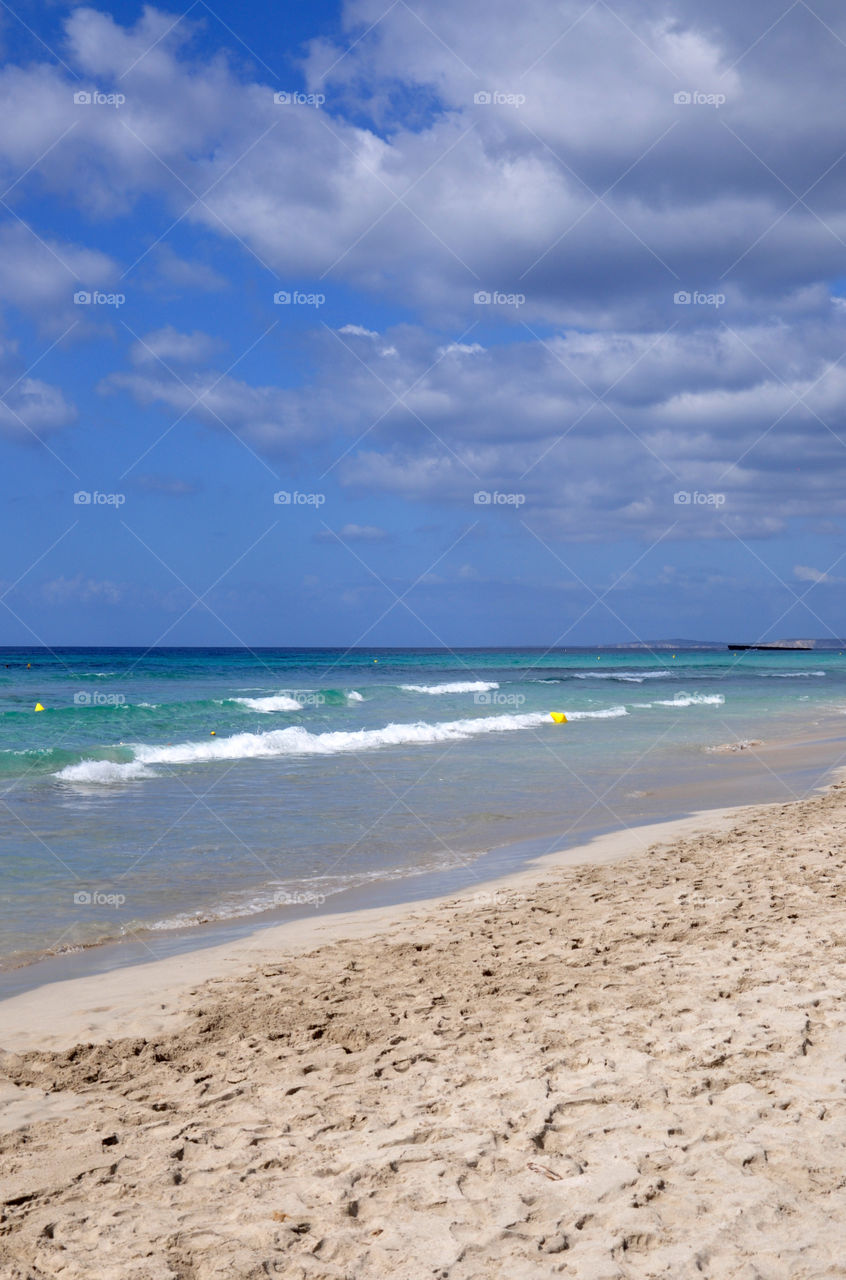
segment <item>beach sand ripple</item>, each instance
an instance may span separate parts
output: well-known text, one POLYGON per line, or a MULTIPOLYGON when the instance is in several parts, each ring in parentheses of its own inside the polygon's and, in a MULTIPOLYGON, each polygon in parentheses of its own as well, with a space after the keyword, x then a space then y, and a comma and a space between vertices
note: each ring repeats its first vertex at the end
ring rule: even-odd
POLYGON ((1 1137, 0 1274, 13 1280, 252 1280, 276 1275, 291 1280, 488 1280, 500 1278, 817 1280, 843 1276, 846 1209, 846 915, 846 785, 801 803, 744 811, 733 828, 655 847, 642 857, 541 873, 537 885, 427 908, 379 937, 345 939, 195 990, 188 1026, 173 1034, 3 1056, 6 1085, 29 1097, 68 1102, 33 1114, 1 1137))

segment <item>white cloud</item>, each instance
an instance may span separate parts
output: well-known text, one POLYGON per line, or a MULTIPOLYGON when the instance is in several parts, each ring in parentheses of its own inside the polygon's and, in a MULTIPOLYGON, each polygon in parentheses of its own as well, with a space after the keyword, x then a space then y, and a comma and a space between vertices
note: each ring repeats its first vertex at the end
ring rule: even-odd
POLYGON ((347 523, 339 530, 339 537, 345 541, 362 541, 369 542, 385 540, 388 536, 387 531, 379 527, 367 525, 360 525, 353 523, 347 523))
POLYGON ((63 576, 43 583, 40 590, 43 597, 49 604, 64 604, 68 602, 76 602, 85 604, 101 602, 112 605, 120 604, 126 594, 126 589, 122 585, 110 580, 100 580, 87 576, 80 572, 71 578, 63 576))
POLYGON ((224 58, 202 58, 189 43, 194 27, 148 7, 132 29, 93 9, 77 9, 67 21, 67 57, 106 87, 119 80, 127 102, 118 111, 73 106, 71 78, 54 66, 9 67, 0 76, 0 109, 22 123, 0 143, 0 160, 11 183, 33 164, 42 183, 105 220, 124 213, 141 198, 161 200, 171 214, 255 253, 273 269, 345 281, 439 314, 466 315, 477 288, 519 289, 527 298, 521 313, 497 312, 506 325, 527 317, 579 325, 674 319, 673 290, 711 286, 729 267, 739 306, 773 296, 783 298, 838 272, 846 224, 844 177, 834 163, 842 153, 842 131, 826 85, 842 76, 844 51, 810 12, 802 12, 803 58, 777 60, 769 50, 777 35, 741 62, 750 14, 736 7, 703 17, 687 0, 675 0, 672 12, 627 0, 611 8, 541 0, 515 31, 510 5, 493 3, 480 24, 464 4, 431 0, 424 27, 405 4, 376 14, 367 0, 345 6, 345 26, 357 34, 374 29, 346 52, 315 41, 308 56, 310 81, 327 93, 325 108, 274 106, 272 85, 240 80, 224 58), (398 120, 391 105, 398 83, 430 97, 421 119, 398 120), (814 190, 814 218, 801 205, 787 210, 769 168, 798 191, 831 169, 814 190), (726 94, 722 108, 677 106, 672 95, 681 87, 726 94), (473 103, 480 84, 492 92, 514 93, 520 83, 521 106, 473 103))
POLYGON ((130 348, 130 359, 137 365, 160 362, 166 365, 187 363, 192 364, 205 363, 217 353, 222 345, 220 341, 205 333, 196 330, 191 333, 181 333, 169 325, 145 335, 130 348))
POLYGON ((784 528, 790 518, 846 515, 846 451, 836 437, 846 375, 836 363, 845 335, 840 320, 826 325, 773 325, 696 335, 621 332, 548 338, 542 345, 528 339, 452 358, 432 334, 400 325, 386 337, 398 352, 387 377, 374 356, 350 351, 326 330, 311 336, 315 379, 303 387, 254 386, 211 371, 186 370, 181 381, 154 367, 112 375, 105 386, 130 392, 141 404, 160 403, 176 416, 187 411, 218 430, 223 423, 269 456, 296 456, 319 473, 327 468, 355 494, 378 492, 459 509, 476 518, 471 495, 481 489, 525 494, 519 516, 546 534, 576 538, 653 537, 711 538, 767 536, 784 528), (686 507, 673 501, 679 490, 707 495, 686 507))
POLYGON ((6 303, 12 303, 24 310, 34 313, 47 328, 61 320, 63 327, 73 320, 79 322, 91 318, 73 305, 73 293, 79 289, 103 288, 115 282, 120 271, 113 259, 104 253, 67 242, 15 223, 0 227, 0 295, 6 303))
MULTIPOLYGON (((151 251, 147 210, 158 210, 164 234, 172 218, 287 278, 315 278, 401 305, 421 322, 377 331, 355 323, 313 337, 315 378, 304 386, 257 385, 205 368, 216 355, 209 335, 166 326, 147 335, 148 346, 181 369, 175 378, 136 346, 131 369, 106 377, 103 387, 234 432, 269 456, 318 457, 352 491, 373 490, 461 509, 479 487, 526 494, 522 514, 548 533, 575 538, 656 537, 672 524, 675 537, 769 536, 797 518, 844 515, 844 307, 829 300, 826 282, 841 274, 846 212, 843 123, 831 109, 829 85, 843 77, 846 51, 802 5, 789 19, 803 35, 798 56, 786 24, 745 58, 767 6, 718 4, 704 20, 694 0, 674 0, 670 9, 628 0, 610 6, 539 0, 515 29, 511 5, 493 0, 479 22, 467 4, 430 0, 426 31, 408 6, 354 0, 343 9, 348 55, 323 41, 309 46, 310 87, 327 91, 325 109, 274 106, 272 86, 239 76, 235 63, 198 52, 191 25, 149 8, 131 29, 89 8, 67 19, 67 58, 107 88, 120 77, 127 101, 119 111, 72 107, 72 81, 59 66, 33 63, 0 71, 0 109, 22 121, 0 141, 0 174, 26 191, 55 192, 109 226, 138 205, 146 216, 137 246, 139 283, 149 268, 177 288, 218 288, 221 279, 199 259, 187 263, 164 243, 151 251), (673 102, 679 88, 726 94, 720 110, 673 102), (674 292, 714 290, 725 275, 722 304, 673 303, 674 292), (673 505, 678 490, 722 495, 723 504, 673 505), (519 88, 525 103, 474 103, 478 89, 509 94, 519 88), (474 306, 473 292, 489 288, 526 300, 474 306), (813 213, 791 201, 772 173, 797 191, 813 187, 813 213), (397 86, 419 104, 396 117, 397 86)), ((112 258, 53 239, 41 247, 21 228, 0 230, 0 282, 17 302, 53 310, 75 272, 89 284, 114 276, 112 258)), ((10 403, 46 428, 71 420, 60 392, 31 378, 20 383, 10 403)))
POLYGON ((794 575, 798 580, 820 584, 824 583, 831 584, 842 584, 846 579, 842 577, 838 577, 828 573, 809 566, 795 565, 793 571, 794 575))
POLYGON ((74 405, 66 399, 61 389, 42 380, 31 376, 21 368, 22 362, 15 343, 0 341, 0 431, 7 436, 25 442, 42 437, 69 425, 75 421, 77 414, 74 405))
POLYGON ((482 352, 486 349, 480 344, 451 343, 438 349, 438 355, 474 355, 482 352))

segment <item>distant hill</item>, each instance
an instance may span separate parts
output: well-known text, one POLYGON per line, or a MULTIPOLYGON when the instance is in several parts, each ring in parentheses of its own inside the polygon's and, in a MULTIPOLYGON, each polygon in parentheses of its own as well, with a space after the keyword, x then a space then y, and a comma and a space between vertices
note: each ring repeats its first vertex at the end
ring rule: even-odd
POLYGON ((706 650, 725 650, 726 646, 725 642, 686 639, 682 638, 675 638, 650 641, 622 643, 613 647, 625 650, 668 650, 683 649, 706 650))

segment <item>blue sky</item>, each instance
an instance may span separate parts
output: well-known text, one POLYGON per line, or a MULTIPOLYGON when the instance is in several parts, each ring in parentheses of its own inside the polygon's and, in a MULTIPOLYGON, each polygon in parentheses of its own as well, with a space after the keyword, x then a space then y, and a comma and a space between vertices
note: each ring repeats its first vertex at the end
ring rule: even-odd
POLYGON ((846 70, 846 17, 836 3, 709 5, 684 0, 583 3, 369 3, 210 7, 200 0, 188 9, 21 3, 2 11, 0 256, 3 644, 571 644, 685 636, 721 639, 844 635, 846 392, 846 129, 831 92, 846 70))

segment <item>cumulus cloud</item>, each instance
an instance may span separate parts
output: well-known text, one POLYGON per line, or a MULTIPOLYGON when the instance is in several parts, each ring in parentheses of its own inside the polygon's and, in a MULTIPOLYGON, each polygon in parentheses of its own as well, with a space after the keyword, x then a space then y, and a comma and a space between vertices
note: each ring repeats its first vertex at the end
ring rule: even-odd
POLYGON ((23 442, 32 442, 71 424, 77 419, 76 407, 67 400, 61 389, 29 374, 22 362, 16 343, 0 341, 0 433, 23 442))
POLYGON ((750 48, 773 19, 765 3, 702 11, 679 0, 671 8, 625 0, 615 7, 541 0, 515 31, 511 5, 432 0, 424 25, 408 5, 376 13, 369 0, 355 0, 343 10, 352 49, 315 42, 308 55, 307 75, 328 99, 323 108, 274 104, 271 85, 242 79, 223 57, 202 58, 191 43, 192 25, 148 7, 133 28, 91 9, 76 10, 67 21, 68 58, 103 87, 119 81, 127 102, 118 110, 74 108, 70 77, 50 65, 8 69, 0 78, 0 104, 26 122, 1 148, 11 180, 36 163, 38 180, 102 218, 113 218, 154 193, 178 216, 251 251, 274 270, 344 280, 434 310, 466 313, 478 288, 524 293, 523 315, 565 324, 625 324, 671 314, 676 290, 723 291, 739 311, 837 274, 846 233, 842 132, 827 86, 841 77, 846 49, 831 36, 845 26, 841 11, 820 1, 820 18, 803 5, 750 48), (395 107, 397 81, 430 97, 420 121, 395 107), (677 94, 720 96, 720 106, 674 101, 677 94))
POLYGON ((538 343, 527 330, 525 340, 459 354, 425 331, 401 325, 387 335, 398 355, 386 373, 374 344, 364 356, 325 330, 313 336, 314 380, 299 388, 258 387, 212 371, 187 369, 174 377, 161 368, 111 375, 104 386, 129 392, 140 404, 158 403, 174 414, 191 414, 214 428, 225 426, 271 457, 301 456, 317 474, 333 473, 354 495, 376 492, 466 510, 479 489, 521 494, 522 500, 482 513, 487 520, 516 514, 546 535, 588 539, 624 536, 700 538, 764 536, 780 531, 790 518, 846 513, 842 476, 846 431, 839 418, 846 389, 846 371, 839 362, 846 333, 846 319, 822 324, 765 324, 696 334, 626 332, 553 336, 538 343))
POLYGON ((185 364, 198 364, 205 363, 219 351, 221 346, 220 341, 203 332, 195 330, 191 333, 182 333, 169 325, 141 337, 130 349, 130 359, 136 364, 141 365, 157 362, 166 365, 170 363, 185 364))
MULTIPOLYGON (((89 8, 67 19, 67 58, 94 85, 121 85, 127 101, 119 110, 73 106, 74 82, 60 66, 37 63, 0 72, 0 106, 22 118, 21 129, 0 140, 0 170, 24 192, 58 192, 103 225, 151 202, 166 216, 264 265, 281 281, 308 278, 402 306, 415 322, 371 328, 355 321, 313 335, 311 370, 300 385, 277 385, 212 369, 218 353, 207 334, 160 327, 129 351, 130 368, 105 377, 102 388, 233 433, 268 458, 295 457, 358 493, 376 491, 443 506, 486 520, 522 519, 545 538, 742 538, 779 533, 793 519, 846 514, 843 492, 846 308, 830 295, 846 243, 846 136, 828 88, 846 71, 846 16, 832 0, 794 7, 776 20, 763 0, 744 5, 628 0, 586 7, 580 0, 538 0, 516 25, 506 0, 431 0, 424 25, 410 6, 347 0, 341 42, 312 41, 304 64, 309 89, 326 94, 323 108, 274 104, 272 86, 192 42, 194 28, 148 6, 134 27, 89 8), (474 511, 472 494, 479 489, 521 495, 522 501, 474 511)), ((0 268, 19 297, 57 298, 61 277, 39 252, 14 275, 14 249, 25 233, 0 229, 0 268)), ((146 230, 124 267, 131 281, 141 260, 178 283, 211 289, 210 269, 149 243, 146 230)), ((18 388, 34 418, 60 420, 64 406, 42 383, 18 388)), ((112 262, 54 241, 76 272, 107 278, 112 262)))
POLYGON ((54 335, 74 328, 76 339, 102 322, 101 308, 75 306, 74 295, 77 291, 113 289, 120 269, 112 257, 102 252, 35 229, 18 221, 10 221, 0 226, 0 297, 5 308, 12 306, 36 321, 39 329, 54 335))

